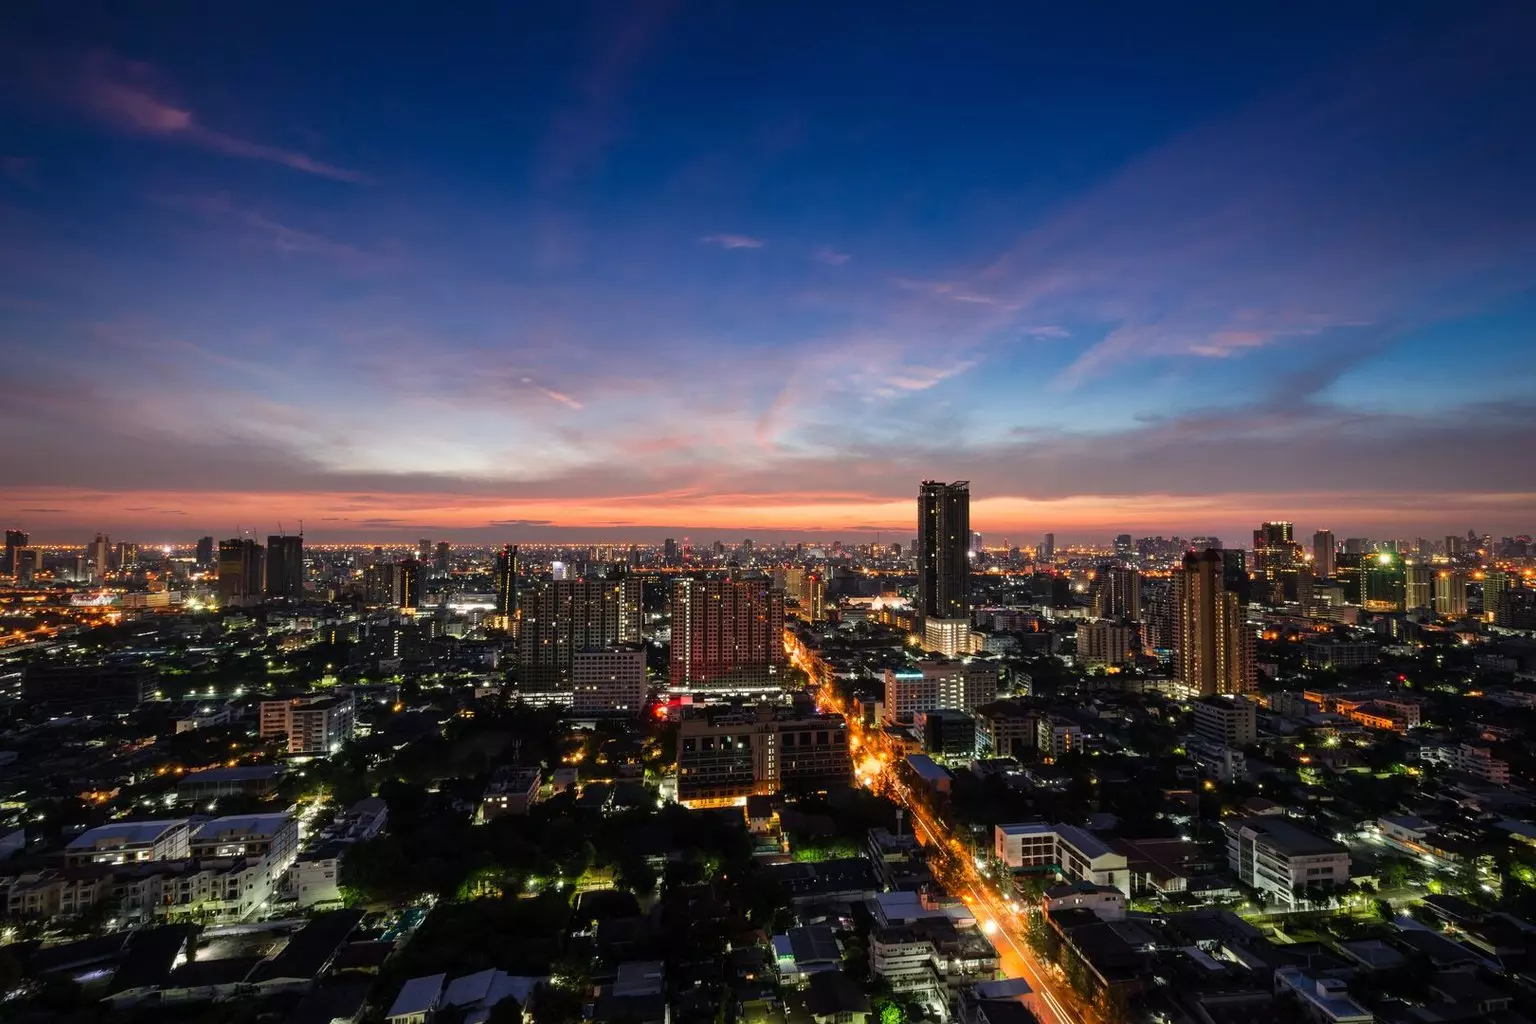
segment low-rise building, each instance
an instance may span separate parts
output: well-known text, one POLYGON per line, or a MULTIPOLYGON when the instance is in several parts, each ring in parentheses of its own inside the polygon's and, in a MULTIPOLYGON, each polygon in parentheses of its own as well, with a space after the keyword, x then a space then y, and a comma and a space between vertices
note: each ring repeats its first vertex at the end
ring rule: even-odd
POLYGON ((503 766, 494 772, 487 786, 477 813, 477 820, 482 823, 501 816, 526 814, 538 799, 542 778, 541 770, 537 767, 513 766, 503 766))
POLYGON ((1434 764, 1443 765, 1451 769, 1497 785, 1506 785, 1510 780, 1510 771, 1508 763, 1493 756, 1489 748, 1463 743, 1456 746, 1427 746, 1419 750, 1419 760, 1434 764))
POLYGON ((1104 921, 1123 920, 1126 915, 1126 894, 1113 886, 1098 885, 1090 882, 1077 882, 1072 884, 1052 886, 1045 889, 1041 898, 1042 907, 1048 915, 1065 910, 1087 909, 1104 921))
POLYGON ((1071 825, 1035 822, 994 826, 994 857, 1007 868, 1016 872, 1053 872, 1067 879, 1111 887, 1126 895, 1130 894, 1130 877, 1126 857, 1086 830, 1071 825))
POLYGON ((1336 841, 1319 836, 1307 829, 1278 817, 1237 819, 1227 822, 1229 866, 1242 883, 1264 894, 1280 906, 1293 907, 1306 903, 1309 892, 1341 887, 1349 880, 1350 857, 1347 848, 1336 841))
POLYGON ((1375 1016, 1350 997, 1345 982, 1336 978, 1313 978, 1302 972, 1300 968, 1287 966, 1274 971, 1275 994, 1295 999, 1309 1018, 1319 1024, 1374 1024, 1375 1016))
POLYGON ((181 859, 189 856, 189 820, 178 819, 118 822, 91 829, 71 841, 65 848, 65 865, 100 864, 121 864, 181 859))

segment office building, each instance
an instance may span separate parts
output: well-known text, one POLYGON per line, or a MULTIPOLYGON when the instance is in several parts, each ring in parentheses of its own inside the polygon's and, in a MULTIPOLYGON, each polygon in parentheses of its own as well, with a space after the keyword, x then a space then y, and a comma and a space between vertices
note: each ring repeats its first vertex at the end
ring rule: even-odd
POLYGON ((1254 637, 1246 626, 1246 611, 1236 595, 1225 588, 1222 552, 1189 553, 1173 580, 1175 641, 1174 660, 1179 679, 1189 688, 1202 695, 1245 693, 1255 688, 1254 637))
POLYGON ((1128 534, 1118 534, 1114 542, 1114 553, 1116 558, 1122 560, 1128 560, 1135 554, 1135 550, 1132 535, 1128 534))
POLYGON ((909 723, 920 713, 942 709, 950 709, 971 712, 997 699, 998 663, 989 657, 959 659, 925 659, 902 669, 886 669, 884 675, 884 714, 887 721, 909 723))
POLYGON ((1433 583, 1432 608, 1436 616, 1456 618, 1465 616, 1468 612, 1468 583, 1467 574, 1461 570, 1442 570, 1436 573, 1433 583))
POLYGON ((918 498, 918 584, 915 607, 921 617, 969 621, 970 611, 969 586, 970 562, 968 550, 970 534, 969 505, 969 481, 945 482, 923 481, 918 498))
POLYGON ((504 545, 497 554, 494 573, 494 580, 496 600, 495 612, 502 628, 510 629, 517 616, 517 601, 518 549, 516 545, 504 545))
POLYGON ((975 639, 980 635, 974 633, 970 619, 946 619, 930 617, 922 620, 922 647, 926 651, 950 658, 964 657, 976 652, 975 639))
POLYGON ((821 573, 807 573, 803 578, 799 601, 801 616, 809 622, 824 622, 827 618, 827 584, 821 573))
POLYGON ((570 692, 574 654, 580 651, 605 648, 641 641, 642 583, 637 579, 611 580, 565 580, 538 580, 521 595, 521 605, 518 650, 518 682, 524 690, 570 692))
POLYGON ((1359 572, 1359 604, 1364 610, 1372 612, 1398 612, 1406 609, 1406 569, 1400 556, 1386 550, 1363 558, 1359 572))
POLYGON ((218 593, 220 605, 237 606, 257 603, 261 600, 264 580, 264 549, 254 540, 236 538, 219 542, 218 577, 218 593))
POLYGON ((30 585, 43 570, 44 552, 42 548, 30 547, 19 547, 11 550, 9 554, 13 578, 18 585, 30 585))
POLYGON ((803 715, 762 705, 751 708, 686 718, 680 723, 678 741, 678 800, 691 807, 740 804, 747 796, 780 792, 808 793, 847 787, 853 775, 846 724, 841 716, 820 714, 803 715))
POLYGON ((1136 629, 1122 622, 1106 619, 1092 621, 1079 623, 1076 634, 1077 658, 1078 663, 1088 667, 1122 666, 1131 662, 1137 653, 1136 629))
POLYGON ((1037 552, 1036 560, 1043 562, 1050 562, 1054 561, 1055 555, 1055 538, 1053 533, 1045 533, 1037 552))
POLYGON ((1021 873, 1052 871, 1071 881, 1110 887, 1130 896, 1130 874, 1127 858, 1087 830, 1072 825, 1041 822, 994 825, 994 856, 1001 865, 1011 871, 1021 873))
POLYGON ((499 768, 492 774, 477 811, 476 822, 482 823, 509 815, 526 815, 539 798, 542 785, 542 772, 538 766, 523 766, 507 765, 499 768))
POLYGON ((447 541, 437 542, 435 549, 434 570, 438 575, 445 576, 450 573, 451 557, 451 545, 447 541))
POLYGON ((1498 624, 1500 609, 1504 596, 1515 584, 1511 574, 1503 570, 1493 569, 1485 572, 1482 587, 1482 608, 1485 621, 1498 624))
POLYGON ((7 575, 15 575, 16 569, 15 553, 17 549, 27 547, 30 539, 26 532, 18 529, 7 529, 5 533, 4 561, 0 568, 0 574, 7 575))
POLYGON ((420 538, 418 542, 416 556, 417 561, 424 563, 429 563, 432 557, 433 543, 429 538, 420 538))
POLYGON ((666 565, 670 566, 674 566, 680 563, 679 550, 678 545, 675 539, 669 537, 664 539, 663 546, 663 560, 666 565))
POLYGON ((268 537, 266 554, 265 579, 265 592, 267 597, 297 600, 303 597, 305 578, 305 562, 302 536, 272 535, 268 537))
POLYGON ((92 577, 94 581, 99 582, 103 581, 109 568, 111 553, 111 544, 109 536, 105 534, 97 533, 89 548, 89 557, 92 564, 92 577))
POLYGON ((211 536, 204 536, 197 541, 195 552, 195 562, 199 569, 208 569, 215 566, 215 539, 211 536))
POLYGON ((673 691, 703 690, 749 692, 780 688, 786 662, 784 643, 784 595, 765 578, 735 579, 681 579, 673 581, 670 601, 672 631, 669 686, 673 691))
POLYGON ((1256 704, 1241 696, 1231 697, 1216 696, 1203 698, 1193 704, 1195 735, 1209 743, 1236 748, 1246 747, 1256 742, 1257 728, 1256 704))
POLYGON ((574 653, 572 661, 572 712, 577 715, 637 717, 644 709, 647 699, 645 652, 641 646, 581 650, 574 653))
POLYGON ((923 749, 931 755, 971 758, 975 752, 977 737, 976 718, 970 714, 956 709, 941 708, 916 714, 914 725, 923 737, 923 749))
POLYGON ((1140 620, 1140 573, 1132 568, 1117 566, 1101 566, 1095 570, 1095 575, 1090 587, 1090 596, 1094 615, 1098 618, 1121 620, 1140 620))
POLYGON ((1320 578, 1331 578, 1334 572, 1337 547, 1334 535, 1331 530, 1317 530, 1313 536, 1313 563, 1312 567, 1314 575, 1320 578))
POLYGON ((111 562, 111 568, 118 570, 123 570, 136 566, 139 561, 139 544, 127 542, 118 542, 112 547, 111 562))
POLYGON ((262 738, 283 738, 286 742, 287 752, 292 755, 321 755, 334 753, 353 737, 355 730, 355 702, 350 692, 331 696, 313 696, 261 701, 259 731, 262 738))
POLYGON ((399 593, 399 607, 404 611, 413 612, 420 608, 424 578, 422 570, 423 562, 418 559, 407 559, 398 565, 399 593))
MULTIPOLYGON (((1244 549, 1218 548, 1221 557, 1223 585, 1227 591, 1236 594, 1240 604, 1246 606, 1252 602, 1252 579, 1249 572, 1247 553, 1244 549)), ((1212 550, 1197 547, 1196 551, 1212 550)))
POLYGON ((1342 887, 1349 880, 1350 858, 1346 847, 1276 815, 1255 818, 1237 819, 1224 823, 1228 834, 1227 855, 1229 866, 1241 883, 1267 895, 1270 901, 1281 908, 1292 909, 1307 902, 1307 893, 1342 887))

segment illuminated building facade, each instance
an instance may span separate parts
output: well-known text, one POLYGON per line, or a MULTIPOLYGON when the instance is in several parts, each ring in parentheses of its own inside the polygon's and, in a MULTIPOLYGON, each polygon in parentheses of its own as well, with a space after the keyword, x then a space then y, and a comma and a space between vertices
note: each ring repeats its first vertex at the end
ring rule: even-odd
POLYGON ((505 545, 497 554, 495 566, 495 575, 496 615, 503 628, 511 628, 517 614, 518 549, 516 545, 505 545))
POLYGON ((950 482, 923 481, 918 498, 918 587, 915 603, 918 613, 925 618, 969 620, 970 609, 969 588, 970 562, 969 481, 950 482))
POLYGON ((739 579, 681 579, 673 581, 670 601, 672 631, 669 686, 673 691, 708 690, 734 692, 755 692, 780 688, 787 659, 784 646, 784 595, 766 578, 751 577, 739 579))
POLYGON ((518 680, 521 688, 570 692, 574 655, 580 651, 606 648, 641 641, 642 583, 637 579, 611 580, 537 580, 522 596, 518 651, 518 680))
POLYGON ((1247 692, 1255 688, 1254 638, 1246 626, 1246 610, 1236 595, 1225 587, 1222 552, 1210 550, 1186 555, 1182 569, 1173 576, 1175 642, 1174 655, 1176 670, 1183 683, 1202 696, 1247 692))

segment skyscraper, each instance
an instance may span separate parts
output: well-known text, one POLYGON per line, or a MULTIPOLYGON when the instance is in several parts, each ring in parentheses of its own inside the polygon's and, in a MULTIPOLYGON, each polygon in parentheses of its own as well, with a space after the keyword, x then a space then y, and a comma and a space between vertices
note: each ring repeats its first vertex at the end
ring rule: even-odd
POLYGON ((925 618, 970 619, 968 546, 970 538, 969 513, 969 481, 949 483, 923 481, 918 498, 918 573, 917 612, 925 618))
POLYGON ((1116 558, 1124 560, 1130 559, 1134 552, 1132 534, 1120 534, 1116 536, 1114 544, 1114 553, 1116 558))
POLYGON ((674 690, 765 690, 782 686, 786 656, 784 646, 784 595, 768 579, 754 577, 742 579, 680 579, 673 581, 670 601, 672 632, 669 687, 674 690))
POLYGON ((1365 557, 1362 561, 1359 578, 1359 605, 1367 611, 1378 612, 1391 612, 1404 611, 1406 604, 1406 570, 1400 556, 1386 551, 1365 557))
POLYGON ((1131 568, 1119 566, 1100 566, 1095 572, 1095 576, 1090 586, 1090 593, 1094 614, 1097 618, 1140 620, 1140 573, 1131 568))
POLYGON ((621 580, 538 580, 522 596, 521 623, 518 643, 519 683, 524 689, 553 690, 569 689, 574 654, 579 651, 609 648, 617 644, 641 641, 642 583, 633 578, 621 580))
POLYGON ((399 605, 402 610, 413 611, 420 607, 423 578, 423 562, 418 559, 408 559, 399 564, 399 578, 400 596, 399 605))
POLYGON ((1467 574, 1460 570, 1442 570, 1437 573, 1433 584, 1432 609, 1437 616, 1457 618, 1467 615, 1468 610, 1468 583, 1467 574))
POLYGON ((1315 532, 1313 536, 1313 573, 1320 578, 1328 578, 1333 576, 1335 567, 1336 545, 1334 534, 1329 530, 1323 529, 1315 532))
POLYGON ((1245 610, 1237 595, 1225 588, 1222 553, 1211 548, 1201 553, 1189 553, 1173 580, 1175 641, 1174 646, 1175 665, 1182 683, 1204 696, 1247 692, 1255 687, 1253 636, 1246 626, 1245 610))
POLYGON ((109 567, 111 551, 111 544, 109 536, 98 532, 90 546, 89 553, 92 564, 92 579, 98 583, 104 579, 109 567))
POLYGON ((1404 567, 1405 586, 1404 593, 1404 608, 1409 611, 1432 609, 1432 600, 1434 573, 1430 565, 1424 564, 1409 564, 1404 567))
POLYGON ((220 542, 218 562, 218 592, 221 605, 234 606, 258 603, 261 598, 263 585, 264 549, 254 540, 236 538, 220 542))
POLYGON ((204 536, 197 541, 195 559, 199 568, 205 569, 211 567, 215 564, 215 542, 213 536, 204 536))
POLYGON ((43 549, 23 546, 13 549, 12 554, 13 576, 15 583, 19 585, 28 585, 33 583, 35 578, 43 569, 43 549))
POLYGON ((516 545, 505 545, 497 555, 495 573, 496 615, 501 621, 503 628, 510 628, 517 614, 517 595, 518 549, 516 545))
POLYGON ((137 543, 119 542, 112 548, 112 567, 119 570, 137 565, 139 560, 139 547, 137 543))
POLYGON ((266 554, 265 591, 267 597, 297 600, 303 596, 305 577, 305 568, 302 536, 269 535, 266 554))
POLYGON ((432 541, 428 538, 421 538, 418 540, 417 553, 417 560, 424 563, 430 561, 432 554, 432 541))
POLYGON ((400 567, 397 563, 375 562, 365 567, 363 581, 363 594, 365 603, 376 606, 395 606, 399 604, 400 567))
POLYGON ((1042 542, 1038 549, 1037 556, 1037 561, 1049 562, 1054 560, 1055 554, 1055 539, 1053 533, 1046 533, 1043 537, 1042 542))
POLYGON ((670 566, 678 564, 678 546, 675 538, 667 537, 663 543, 663 559, 665 564, 670 566))
POLYGON ((450 563, 451 547, 449 542, 443 541, 436 543, 434 567, 435 572, 441 575, 447 575, 450 570, 450 563))
POLYGON ((5 531, 4 563, 0 567, 0 574, 9 575, 16 575, 16 563, 15 554, 16 550, 27 546, 30 538, 26 532, 18 529, 10 529, 5 531))

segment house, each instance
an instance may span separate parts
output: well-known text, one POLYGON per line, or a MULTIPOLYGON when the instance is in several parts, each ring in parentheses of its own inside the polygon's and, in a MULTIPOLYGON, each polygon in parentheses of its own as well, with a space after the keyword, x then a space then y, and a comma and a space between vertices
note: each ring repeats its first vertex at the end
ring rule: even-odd
POLYGON ((437 1003, 438 1010, 451 1010, 461 1015, 463 1024, 484 1024, 489 1018, 494 1007, 508 998, 514 999, 521 1006, 526 1006, 533 991, 540 985, 546 982, 548 978, 509 975, 497 969, 488 969, 456 979, 447 985, 437 1003))
POLYGON ((867 1024, 871 1014, 870 1002, 860 986, 851 978, 839 970, 818 973, 811 978, 806 1004, 807 1010, 816 1024, 867 1024))
POLYGON ((1042 894, 1042 906, 1048 915, 1067 909, 1088 909, 1102 921, 1123 920, 1126 915, 1125 895, 1117 887, 1096 885, 1090 882, 1078 882, 1073 884, 1047 887, 1042 894))
POLYGON ((841 950, 832 928, 825 926, 791 928, 787 933, 773 936, 772 941, 776 968, 784 984, 802 988, 814 975, 838 970, 841 962, 841 950))
POLYGON ((1274 971, 1275 994, 1295 998, 1307 1016, 1318 1024, 1373 1024, 1375 1016, 1351 998, 1344 982, 1335 978, 1313 979, 1296 967, 1284 967, 1274 971))

